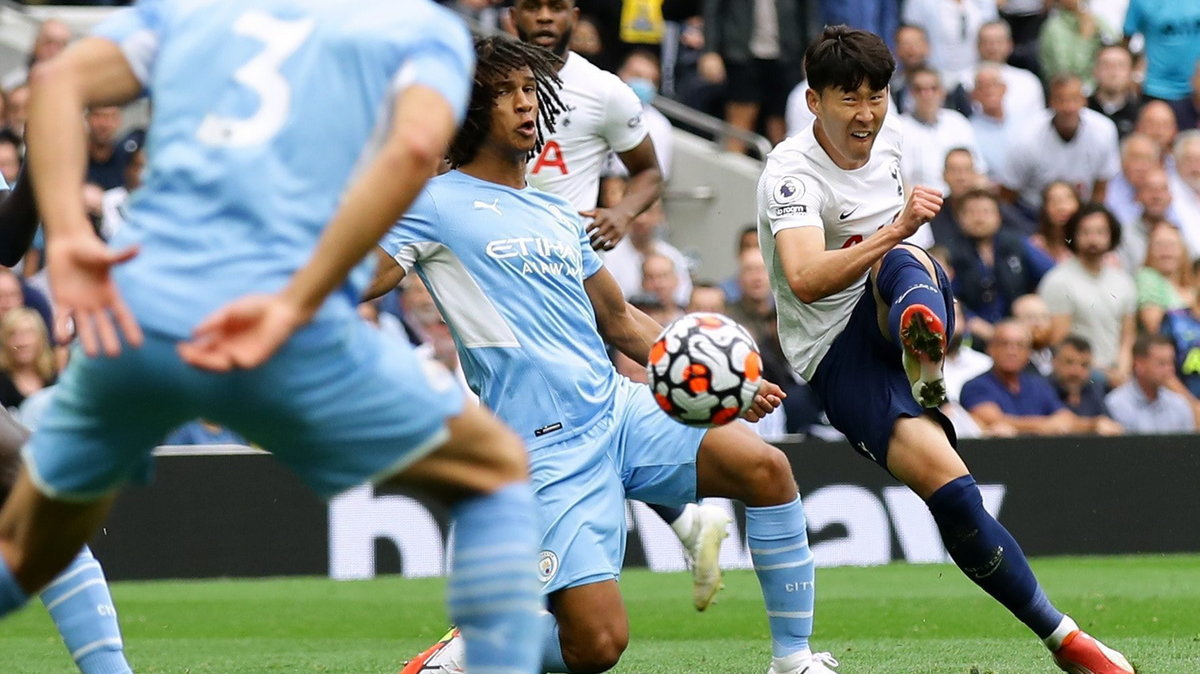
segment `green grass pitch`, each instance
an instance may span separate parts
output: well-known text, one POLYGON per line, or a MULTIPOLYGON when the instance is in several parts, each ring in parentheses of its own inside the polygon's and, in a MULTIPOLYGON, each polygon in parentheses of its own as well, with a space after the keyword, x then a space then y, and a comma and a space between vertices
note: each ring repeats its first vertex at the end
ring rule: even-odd
MULTIPOLYGON (((355 583, 305 578, 240 581, 116 583, 113 589, 122 620, 129 659, 138 673, 395 672, 402 659, 426 647, 444 631, 443 581, 390 578, 355 583)), ((1056 671, 1044 649, 1024 628, 949 565, 892 565, 887 567, 819 569, 815 647, 835 652, 844 673, 1025 674, 1056 671)), ((1084 627, 1129 656, 1143 674, 1200 674, 1200 555, 1035 559, 1034 566, 1052 598, 1084 627)), ((756 580, 751 572, 731 572, 718 604, 702 615, 690 608, 690 577, 630 570, 621 582, 631 617, 632 642, 616 672, 627 674, 688 673, 761 674, 769 662, 769 638, 756 580)), ((44 610, 36 603, 0 625, 0 671, 27 674, 74 672, 44 610)))

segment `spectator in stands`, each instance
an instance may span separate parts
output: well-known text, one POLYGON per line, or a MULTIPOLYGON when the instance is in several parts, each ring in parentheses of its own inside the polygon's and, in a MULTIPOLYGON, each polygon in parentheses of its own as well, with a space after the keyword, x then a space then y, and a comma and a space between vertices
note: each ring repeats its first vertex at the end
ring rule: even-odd
POLYGON ((1093 72, 1096 87, 1088 99, 1088 107, 1108 117, 1116 126, 1119 138, 1123 139, 1132 132, 1141 103, 1141 96, 1136 83, 1133 78, 1133 58, 1127 47, 1120 45, 1110 45, 1103 48, 1097 56, 1093 72))
POLYGON ((5 121, 4 125, 19 137, 24 138, 25 125, 28 115, 28 106, 30 91, 29 85, 21 85, 8 92, 5 121))
POLYGON ((775 334, 775 323, 774 304, 767 267, 758 249, 747 249, 742 252, 738 261, 738 279, 741 295, 738 300, 731 302, 727 305, 727 315, 748 329, 757 342, 761 344, 775 334))
MULTIPOLYGON (((1105 418, 1111 420, 1111 416, 1105 402, 1105 391, 1103 385, 1093 377, 1091 347, 1087 340, 1075 335, 1070 335, 1054 348, 1053 363, 1053 371, 1050 377, 1050 381, 1063 404, 1078 416, 1086 418, 1105 418)), ((1112 422, 1119 430, 1119 424, 1112 422)))
POLYGON ((46 327, 53 324, 50 304, 45 295, 29 285, 11 269, 0 266, 0 320, 10 311, 19 308, 25 307, 33 309, 42 317, 46 327))
POLYGON ((1120 173, 1109 183, 1104 202, 1121 224, 1134 222, 1141 216, 1141 208, 1136 199, 1136 195, 1147 175, 1154 170, 1163 168, 1163 156, 1157 143, 1145 134, 1133 132, 1120 142, 1120 173))
POLYGON ((988 352, 994 363, 990 371, 967 382, 961 391, 961 404, 988 435, 1056 435, 1098 432, 1097 420, 1080 418, 1064 406, 1047 379, 1029 369, 1030 336, 1022 324, 1012 319, 997 323, 994 338, 989 342, 988 352))
POLYGON ((1144 48, 1147 64, 1143 87, 1145 97, 1158 99, 1168 102, 1179 117, 1185 115, 1194 89, 1190 81, 1196 64, 1200 61, 1200 44, 1195 27, 1200 25, 1200 4, 1194 0, 1130 0, 1124 23, 1124 33, 1127 39, 1141 33, 1144 39, 1144 48))
POLYGON ((1045 0, 1005 0, 997 2, 1001 17, 1011 28, 1014 45, 1013 53, 1008 60, 1010 64, 1038 74, 1037 44, 1040 28, 1046 17, 1048 4, 1045 0))
MULTIPOLYGON (((663 308, 664 325, 684 314, 682 308, 684 302, 679 301, 680 291, 679 273, 674 261, 669 257, 657 252, 651 252, 645 255, 642 264, 642 292, 658 299, 663 308)), ((685 297, 690 299, 690 289, 685 297)))
POLYGON ((868 31, 884 38, 893 53, 896 48, 894 35, 898 27, 900 8, 900 0, 819 0, 819 25, 829 26, 842 24, 850 27, 868 31))
POLYGON ((1044 300, 1035 293, 1029 293, 1014 300, 1012 306, 1012 317, 1026 327, 1031 337, 1030 365, 1041 375, 1048 376, 1052 373, 1052 324, 1050 311, 1044 300))
POLYGON ((687 313, 700 312, 727 314, 726 296, 720 286, 707 282, 698 282, 693 287, 692 293, 686 308, 687 313))
POLYGON ((100 234, 106 241, 110 240, 124 224, 126 203, 133 191, 140 187, 142 174, 145 164, 145 155, 144 148, 140 147, 131 154, 130 159, 125 171, 124 182, 121 186, 105 191, 102 197, 100 234))
POLYGON ((967 326, 971 334, 985 341, 991 340, 993 325, 1010 315, 1012 304, 1017 297, 1035 291, 1041 279, 1053 265, 1053 261, 1019 235, 1002 229, 998 199, 988 191, 976 187, 959 198, 956 207, 963 237, 948 246, 955 275, 953 282, 954 293, 968 316, 967 326))
POLYGON ((914 103, 910 111, 900 115, 900 127, 902 131, 902 149, 904 160, 900 165, 905 185, 923 185, 946 191, 946 185, 942 179, 946 156, 951 149, 961 147, 970 150, 977 166, 985 169, 971 123, 958 112, 944 108, 945 94, 938 71, 922 66, 914 69, 908 73, 909 87, 914 103))
POLYGON ((904 22, 922 27, 928 36, 932 48, 928 64, 938 70, 946 87, 950 89, 960 85, 969 86, 979 59, 977 48, 977 37, 981 27, 987 22, 998 18, 997 0, 907 0, 903 8, 902 17, 904 22))
POLYGON ((0 320, 0 405, 9 409, 19 407, 26 397, 54 383, 57 375, 55 355, 49 340, 46 324, 35 310, 27 308, 17 308, 6 312, 0 320))
POLYGON ((1192 278, 1192 266, 1182 236, 1177 228, 1169 222, 1160 221, 1150 229, 1144 264, 1136 271, 1135 280, 1137 290, 1138 322, 1142 332, 1149 333, 1159 333, 1166 312, 1185 308, 1191 305, 1193 289, 1192 278))
POLYGON ((654 253, 668 258, 675 275, 673 305, 680 306, 686 304, 691 293, 690 263, 684 254, 662 238, 662 231, 667 223, 662 201, 658 200, 634 219, 627 236, 605 255, 605 264, 616 280, 627 297, 644 291, 643 268, 646 258, 654 253))
MULTIPOLYGON (((1026 69, 1009 65, 1008 61, 1012 55, 1014 47, 1010 26, 1003 20, 994 20, 981 25, 978 36, 978 50, 981 68, 984 64, 990 64, 996 67, 1005 86, 1004 105, 1008 116, 1027 116, 1038 110, 1044 109, 1046 105, 1045 91, 1041 82, 1035 74, 1026 69)), ((978 68, 975 73, 977 79, 979 72, 978 68)))
POLYGON ((1121 228, 1110 212, 1101 205, 1091 203, 1083 205, 1067 222, 1065 235, 1076 257, 1059 264, 1044 276, 1038 291, 1046 301, 1052 315, 1053 340, 1056 344, 1072 332, 1086 338, 1092 346, 1097 367, 1103 371, 1110 386, 1118 386, 1127 380, 1131 369, 1132 346, 1135 335, 1136 289, 1132 277, 1120 268, 1106 263, 1105 258, 1120 242, 1121 228))
MULTIPOLYGON (((741 228, 738 234, 735 259, 740 260, 743 253, 747 250, 759 251, 758 230, 756 224, 747 224, 741 228)), ((721 282, 720 286, 724 292, 727 303, 739 301, 742 293, 737 273, 736 272, 721 282)))
MULTIPOLYGON (((701 76, 711 83, 726 83, 725 121, 749 132, 761 127, 772 144, 780 143, 786 136, 785 110, 787 95, 799 78, 807 28, 805 5, 798 0, 763 0, 748 2, 741 0, 712 0, 704 3, 705 52, 697 65, 701 76)), ((743 153, 746 145, 735 138, 726 142, 726 150, 743 153)))
POLYGON ((569 45, 570 50, 580 54, 599 67, 607 70, 613 68, 615 64, 606 55, 602 38, 596 23, 591 16, 584 15, 579 17, 574 29, 571 34, 569 45))
POLYGON ((1084 200, 1103 201, 1107 184, 1120 170, 1116 127, 1108 117, 1086 108, 1081 79, 1074 75, 1061 75, 1052 80, 1049 87, 1050 105, 1053 112, 1049 117, 1037 116, 1031 126, 1023 131, 1010 150, 1002 181, 1005 197, 1009 202, 1020 200, 1032 213, 1040 206, 1040 193, 1052 181, 1061 180, 1075 186, 1084 200))
MULTIPOLYGON (((993 364, 990 356, 969 346, 968 343, 975 343, 965 331, 956 329, 948 342, 943 370, 947 400, 953 403, 959 403, 963 386, 969 381, 991 370, 993 364)), ((966 319, 961 303, 955 302, 955 313, 956 325, 966 325, 966 319)), ((953 418, 957 430, 959 420, 953 418)))
POLYGON ((1190 294, 1191 301, 1187 307, 1167 312, 1163 318, 1160 330, 1162 335, 1170 339, 1175 349, 1176 357, 1176 375, 1182 385, 1181 392, 1185 391, 1194 399, 1200 399, 1200 286, 1200 262, 1194 263, 1192 276, 1194 285, 1190 294))
POLYGON ((1174 111, 1167 103, 1159 100, 1151 100, 1144 103, 1137 113, 1134 130, 1151 138, 1157 145, 1162 157, 1169 157, 1178 129, 1174 111))
MULTIPOLYGON (((638 49, 628 53, 617 74, 634 92, 642 103, 643 119, 654 146, 664 182, 669 179, 673 160, 674 137, 670 121, 651 104, 657 96, 661 82, 661 71, 659 59, 651 52, 644 49, 638 49)), ((610 159, 608 172, 627 176, 628 171, 615 153, 610 159)))
POLYGON ((59 19, 48 19, 40 23, 32 49, 25 63, 5 74, 0 81, 0 85, 6 90, 11 90, 26 83, 30 72, 34 65, 48 60, 65 49, 69 43, 72 37, 69 27, 59 19))
POLYGON ((0 129, 0 175, 9 186, 14 184, 21 169, 22 159, 21 139, 8 129, 0 129))
POLYGON ((105 190, 121 186, 124 181, 125 170, 129 162, 130 152, 123 144, 118 142, 117 134, 121 127, 123 118, 121 108, 114 106, 100 106, 91 108, 86 115, 88 160, 87 175, 87 182, 98 186, 105 190))
POLYGON ((1150 231, 1158 224, 1167 222, 1168 210, 1171 204, 1171 195, 1166 171, 1160 168, 1154 168, 1147 172, 1135 194, 1135 199, 1140 212, 1136 220, 1122 223, 1121 245, 1116 249, 1118 259, 1123 269, 1131 274, 1136 274, 1146 261, 1146 256, 1150 231))
POLYGON ((1189 130, 1200 129, 1200 60, 1198 60, 1191 80, 1192 93, 1189 102, 1176 107, 1177 120, 1180 130, 1189 130))
POLYGON ((957 147, 948 151, 945 158, 942 179, 947 188, 943 194, 944 206, 929 224, 935 242, 939 245, 949 247, 952 243, 962 239, 961 225, 956 215, 960 199, 969 192, 979 187, 987 181, 975 170, 973 157, 967 148, 957 147))
POLYGON ((1003 169, 1007 163, 1008 149, 1012 139, 1023 127, 1022 123, 1030 113, 1022 111, 1010 112, 1007 102, 1007 88, 999 67, 991 63, 982 63, 976 73, 972 97, 975 109, 970 121, 981 152, 988 168, 987 175, 994 183, 1003 180, 1003 169))
MULTIPOLYGON (((897 66, 890 84, 890 88, 897 113, 906 113, 911 111, 914 104, 909 87, 908 78, 910 73, 921 67, 929 67, 930 47, 927 32, 921 25, 903 24, 896 30, 896 50, 897 66)), ((947 88, 944 105, 966 116, 972 115, 971 102, 966 90, 961 84, 947 88)))
POLYGON ((1187 239, 1188 233, 1194 229, 1200 229, 1200 130, 1193 129, 1178 133, 1173 149, 1174 169, 1171 187, 1174 213, 1173 221, 1179 223, 1194 257, 1200 255, 1200 241, 1187 239))
POLYGON ((1133 347, 1133 378, 1109 393, 1105 401, 1114 419, 1123 425, 1128 432, 1138 434, 1159 434, 1193 432, 1197 427, 1191 404, 1183 395, 1169 389, 1167 385, 1175 376, 1175 353, 1172 341, 1161 334, 1148 334, 1138 338, 1133 347))
POLYGON ((1073 253, 1066 238, 1066 224, 1074 213, 1082 206, 1078 193, 1071 184, 1061 181, 1053 181, 1041 193, 1041 206, 1038 211, 1038 231, 1030 237, 1030 242, 1044 251, 1058 264, 1074 257, 1073 253))
POLYGON ((1074 75, 1083 81, 1085 89, 1089 90, 1094 86, 1093 67, 1099 52, 1104 45, 1117 43, 1119 38, 1114 29, 1095 16, 1088 8, 1084 0, 1057 0, 1042 28, 1039 38, 1039 62, 1042 75, 1047 81, 1062 75, 1074 75))

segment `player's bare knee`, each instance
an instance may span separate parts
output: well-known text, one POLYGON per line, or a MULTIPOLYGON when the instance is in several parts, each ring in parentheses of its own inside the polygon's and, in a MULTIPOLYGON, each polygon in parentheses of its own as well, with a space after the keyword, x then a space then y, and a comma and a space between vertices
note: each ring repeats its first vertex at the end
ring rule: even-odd
POLYGON ((563 643, 563 658, 571 672, 575 674, 596 674, 610 670, 617 665, 628 644, 629 637, 628 630, 615 625, 593 630, 588 634, 572 640, 570 644, 563 643))
POLYGON ((797 489, 789 460, 781 450, 762 442, 760 450, 755 453, 747 484, 750 490, 744 502, 747 506, 762 507, 789 503, 796 498, 797 489))

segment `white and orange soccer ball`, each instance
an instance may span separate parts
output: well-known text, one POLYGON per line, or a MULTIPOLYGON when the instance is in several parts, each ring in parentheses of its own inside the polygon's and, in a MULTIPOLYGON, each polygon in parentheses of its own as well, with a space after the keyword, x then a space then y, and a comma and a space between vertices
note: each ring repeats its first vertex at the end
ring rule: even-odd
POLYGON ((647 367, 649 384, 659 406, 675 420, 690 426, 711 427, 723 425, 737 418, 750 407, 761 384, 762 361, 758 348, 747 330, 726 316, 712 313, 692 313, 679 318, 666 327, 651 347, 647 367))

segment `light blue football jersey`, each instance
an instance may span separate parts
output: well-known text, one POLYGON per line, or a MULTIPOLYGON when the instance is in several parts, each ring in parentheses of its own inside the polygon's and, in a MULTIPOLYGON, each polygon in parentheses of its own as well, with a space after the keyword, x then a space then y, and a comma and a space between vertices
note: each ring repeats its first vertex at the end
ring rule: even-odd
POLYGON ((514 189, 453 171, 431 180, 409 212, 384 238, 381 246, 408 271, 415 270, 427 284, 452 331, 467 380, 482 402, 534 447, 559 442, 586 430, 612 407, 618 378, 597 328, 595 313, 582 282, 603 267, 574 208, 564 198, 532 188, 514 189))
MULTIPOLYGON (((147 140, 148 161, 141 188, 130 199, 127 224, 113 241, 114 248, 138 243, 142 254, 115 272, 120 289, 142 326, 176 337, 187 336, 198 321, 230 300, 247 293, 278 291, 307 260, 356 168, 371 158, 386 136, 392 102, 398 92, 416 83, 439 91, 461 117, 469 94, 474 55, 471 37, 458 17, 427 0, 143 0, 134 7, 117 13, 97 28, 96 35, 116 42, 152 98, 153 112, 147 140)), ((316 320, 346 319, 351 315, 372 270, 364 262, 322 308, 316 320)))

